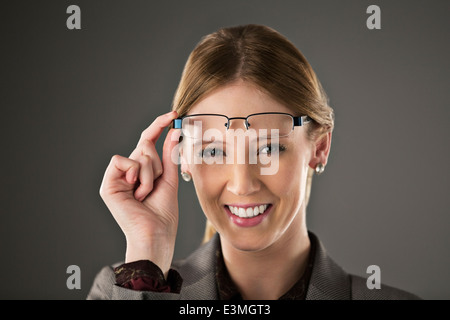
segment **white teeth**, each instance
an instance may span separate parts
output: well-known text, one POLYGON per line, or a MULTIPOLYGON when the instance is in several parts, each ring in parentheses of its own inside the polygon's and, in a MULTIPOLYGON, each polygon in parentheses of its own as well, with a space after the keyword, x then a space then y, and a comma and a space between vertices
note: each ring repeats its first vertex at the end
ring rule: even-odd
POLYGON ((268 206, 267 204, 263 205, 260 205, 253 208, 249 207, 245 209, 246 208, 238 207, 228 206, 230 211, 235 215, 240 217, 243 218, 250 218, 258 215, 264 213, 268 206))

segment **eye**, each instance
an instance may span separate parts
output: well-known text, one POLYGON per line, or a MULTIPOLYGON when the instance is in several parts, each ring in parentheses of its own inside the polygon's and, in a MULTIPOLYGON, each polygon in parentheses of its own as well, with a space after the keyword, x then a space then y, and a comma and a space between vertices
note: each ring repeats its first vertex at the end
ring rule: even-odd
POLYGON ((273 153, 274 152, 279 153, 286 150, 285 146, 276 144, 269 144, 265 146, 264 146, 259 149, 258 154, 264 154, 269 155, 273 153))
POLYGON ((212 157, 222 156, 224 151, 216 147, 209 147, 204 149, 203 149, 201 153, 201 157, 214 158, 212 157))

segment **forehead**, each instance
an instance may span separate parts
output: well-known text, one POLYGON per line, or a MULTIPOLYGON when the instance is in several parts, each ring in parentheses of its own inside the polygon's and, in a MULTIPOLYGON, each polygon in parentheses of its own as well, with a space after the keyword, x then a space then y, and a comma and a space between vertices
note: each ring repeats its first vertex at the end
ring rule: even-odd
POLYGON ((219 114, 223 114, 229 117, 243 117, 253 113, 266 112, 281 112, 292 113, 291 109, 276 100, 256 86, 250 83, 239 80, 239 81, 226 85, 214 90, 191 108, 188 114, 210 113, 219 114))

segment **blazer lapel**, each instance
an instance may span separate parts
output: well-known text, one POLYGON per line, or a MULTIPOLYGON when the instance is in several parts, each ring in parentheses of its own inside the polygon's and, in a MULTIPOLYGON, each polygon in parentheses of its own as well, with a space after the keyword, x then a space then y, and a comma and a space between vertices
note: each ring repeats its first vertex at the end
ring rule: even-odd
POLYGON ((311 277, 308 288, 306 300, 351 300, 351 283, 350 276, 329 257, 324 247, 318 238, 311 232, 309 232, 310 241, 316 241, 316 253, 311 277))

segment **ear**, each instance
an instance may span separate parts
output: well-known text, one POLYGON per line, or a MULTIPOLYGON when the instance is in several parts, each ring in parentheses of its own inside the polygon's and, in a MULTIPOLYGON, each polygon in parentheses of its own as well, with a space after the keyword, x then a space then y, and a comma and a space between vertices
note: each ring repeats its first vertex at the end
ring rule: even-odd
POLYGON ((332 137, 332 132, 327 132, 316 138, 316 139, 313 143, 313 147, 311 161, 310 159, 309 166, 313 169, 315 169, 318 164, 321 163, 325 166, 326 166, 330 150, 332 137))

